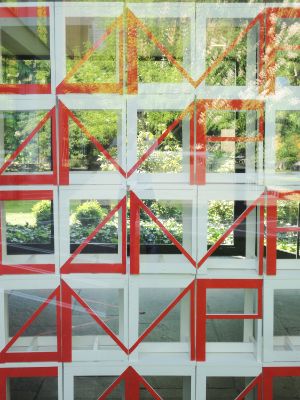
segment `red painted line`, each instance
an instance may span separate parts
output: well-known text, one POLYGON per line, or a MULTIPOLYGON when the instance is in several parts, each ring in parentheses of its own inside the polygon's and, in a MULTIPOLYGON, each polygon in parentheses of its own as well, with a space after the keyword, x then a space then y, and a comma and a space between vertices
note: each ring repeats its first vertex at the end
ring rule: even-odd
POLYGON ((1 263, 0 264, 0 275, 6 275, 27 274, 42 274, 55 273, 55 264, 33 264, 35 265, 29 264, 5 265, 1 263))
POLYGON ((195 159, 194 155, 195 149, 195 128, 194 121, 195 117, 194 108, 191 113, 190 120, 190 184, 193 185, 195 184, 195 159))
POLYGON ((0 94, 22 94, 26 95, 27 94, 51 94, 51 85, 49 84, 0 84, 0 94))
POLYGON ((196 361, 206 361, 206 292, 205 281, 199 278, 196 282, 196 296, 197 300, 196 307, 196 361))
POLYGON ((53 192, 50 190, 28 190, 24 191, 18 190, 11 190, 7 191, 0 191, 0 201, 15 200, 53 200, 53 192))
POLYGON ((37 17, 39 18, 44 17, 48 17, 49 15, 49 7, 38 6, 36 7, 0 7, 0 18, 21 18, 19 17, 26 18, 37 17))
POLYGON ((1 368, 0 370, 0 374, 6 377, 57 377, 58 375, 58 368, 56 367, 29 367, 27 368, 1 368))
POLYGON ((277 227, 276 230, 278 232, 286 233, 291 232, 300 232, 300 227, 295 226, 291 226, 289 227, 277 227))
POLYGON ((190 349, 191 347, 190 354, 190 358, 193 362, 196 358, 196 306, 196 281, 193 281, 193 283, 190 290, 190 349))
POLYGON ((140 273, 140 210, 138 204, 138 199, 134 192, 130 190, 130 273, 134 275, 140 273))
POLYGON ((267 248, 266 267, 268 275, 276 275, 277 248, 277 200, 273 197, 270 194, 267 198, 267 223, 266 238, 267 248))

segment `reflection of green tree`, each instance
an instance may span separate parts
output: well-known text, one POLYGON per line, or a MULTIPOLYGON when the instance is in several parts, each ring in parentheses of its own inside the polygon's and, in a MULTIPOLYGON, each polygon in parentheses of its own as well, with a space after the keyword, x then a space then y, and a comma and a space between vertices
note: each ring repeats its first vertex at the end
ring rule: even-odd
MULTIPOLYGON (((113 166, 99 151, 78 126, 70 119, 69 131, 70 143, 70 169, 76 169, 99 170, 105 171, 114 170, 113 166)), ((117 111, 96 110, 98 111, 75 111, 74 113, 83 124, 89 131, 107 150, 113 158, 117 158, 117 137, 119 116, 117 111)))
MULTIPOLYGON (((182 127, 180 122, 173 131, 169 133, 158 148, 144 161, 139 170, 146 172, 182 172, 182 127)), ((140 112, 138 116, 137 154, 139 159, 143 155, 160 135, 179 117, 180 113, 173 111, 167 111, 163 112, 159 111, 150 111, 148 112, 140 112)))
MULTIPOLYGON (((47 171, 51 170, 51 123, 49 119, 35 136, 7 169, 6 172, 21 171, 31 172, 38 171, 47 171)), ((5 160, 7 160, 10 156, 32 131, 44 116, 46 112, 29 112, 25 111, 21 112, 13 112, 5 111, 3 113, 4 121, 3 119, 4 138, 5 160)))
MULTIPOLYGON (((247 37, 245 36, 239 43, 212 72, 206 79, 206 84, 211 85, 219 85, 242 86, 246 84, 247 51, 247 37)), ((207 31, 206 67, 210 66, 226 49, 235 39, 247 24, 248 23, 242 23, 238 25, 233 21, 223 19, 219 20, 213 20, 208 24, 207 31)))
MULTIPOLYGON (((278 224, 281 226, 299 226, 298 214, 299 214, 299 201, 278 201, 278 224)), ((290 232, 288 233, 279 233, 277 237, 277 249, 285 251, 291 253, 296 254, 297 248, 297 233, 290 232)))
POLYGON ((279 171, 290 171, 296 168, 296 163, 300 161, 300 111, 281 111, 276 114, 276 161, 277 159, 276 170, 279 171))

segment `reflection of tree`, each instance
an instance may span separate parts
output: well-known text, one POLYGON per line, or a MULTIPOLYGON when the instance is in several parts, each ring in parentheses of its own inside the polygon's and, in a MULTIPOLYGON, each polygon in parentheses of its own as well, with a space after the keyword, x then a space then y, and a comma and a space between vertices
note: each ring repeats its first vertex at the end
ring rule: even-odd
POLYGON ((277 159, 276 170, 279 171, 285 171, 298 170, 300 169, 300 165, 297 164, 300 162, 300 111, 279 111, 276 116, 276 161, 277 159))

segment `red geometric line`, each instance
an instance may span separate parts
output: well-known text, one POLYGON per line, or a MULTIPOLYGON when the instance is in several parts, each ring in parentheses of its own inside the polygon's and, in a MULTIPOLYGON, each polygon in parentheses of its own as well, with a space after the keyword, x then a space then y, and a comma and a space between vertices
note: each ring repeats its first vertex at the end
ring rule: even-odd
POLYGON ((126 269, 126 196, 124 196, 119 202, 96 227, 88 236, 77 248, 66 261, 61 268, 61 273, 84 272, 119 272, 124 273, 126 269), (89 263, 76 263, 72 264, 72 262, 76 256, 80 254, 82 251, 98 233, 111 219, 119 210, 121 207, 122 209, 122 264, 117 263, 97 264, 97 266, 89 263))
POLYGON ((25 94, 23 95, 30 94, 50 94, 51 92, 51 85, 49 84, 0 84, 0 94, 25 94))
MULTIPOLYGON (((191 122, 192 124, 193 107, 193 103, 191 103, 180 115, 177 119, 173 121, 171 125, 169 125, 165 131, 159 136, 149 148, 140 158, 130 169, 127 174, 127 177, 130 177, 138 168, 155 150, 162 142, 173 129, 182 121, 185 116, 189 113, 191 114, 191 122)), ((191 132, 190 136, 193 133, 191 132)))
POLYGON ((253 389, 257 386, 257 400, 261 400, 262 398, 262 392, 261 394, 262 388, 262 374, 260 374, 260 375, 254 378, 248 385, 234 400, 245 400, 245 396, 249 394, 252 390, 253 389))
POLYGON ((49 17, 49 7, 37 6, 39 7, 0 7, 0 18, 26 18, 37 17, 39 18, 43 16, 44 17, 49 17))
POLYGON ((0 362, 12 362, 17 361, 21 362, 40 361, 59 361, 61 353, 60 352, 60 314, 58 304, 60 301, 60 291, 58 286, 29 318, 18 331, 10 340, 6 345, 0 352, 0 362), (41 313, 56 296, 57 326, 57 352, 17 352, 9 353, 8 351, 18 339, 25 331, 28 327, 41 313))
MULTIPOLYGON (((257 205, 264 201, 264 193, 258 198, 248 207, 246 209, 234 222, 226 231, 214 244, 201 259, 197 264, 197 268, 200 268, 205 261, 211 256, 224 241, 245 218, 255 209, 257 205)), ((262 254, 260 254, 260 257, 262 257, 262 254)))
POLYGON ((131 274, 139 274, 139 262, 140 230, 139 217, 140 209, 143 209, 144 211, 163 232, 169 239, 188 260, 196 268, 196 262, 177 240, 164 226, 157 218, 147 206, 141 201, 133 191, 130 191, 131 217, 130 215, 131 225, 131 236, 130 234, 131 253, 130 264, 131 274))
POLYGON ((21 190, 10 190, 6 191, 2 190, 4 191, 0 191, 0 201, 17 200, 53 200, 53 192, 50 190, 25 190, 27 191, 21 190))

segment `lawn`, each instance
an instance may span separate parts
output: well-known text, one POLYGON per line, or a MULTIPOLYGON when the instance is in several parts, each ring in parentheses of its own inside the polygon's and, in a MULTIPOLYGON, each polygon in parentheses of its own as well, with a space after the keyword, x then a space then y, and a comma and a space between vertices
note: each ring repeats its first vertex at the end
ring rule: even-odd
POLYGON ((24 225, 27 223, 31 225, 35 225, 35 216, 31 211, 32 207, 39 201, 31 200, 21 200, 17 201, 4 201, 4 205, 6 213, 6 222, 11 224, 18 225, 24 225))

